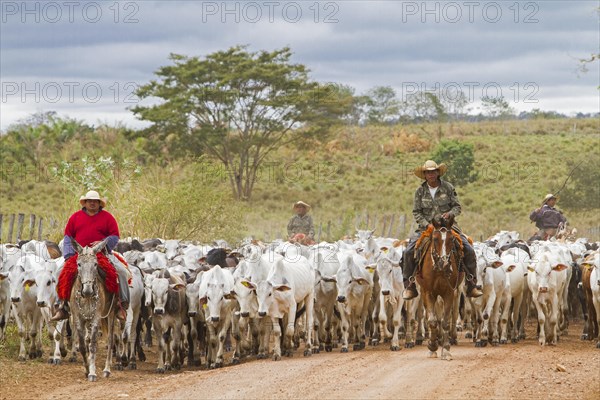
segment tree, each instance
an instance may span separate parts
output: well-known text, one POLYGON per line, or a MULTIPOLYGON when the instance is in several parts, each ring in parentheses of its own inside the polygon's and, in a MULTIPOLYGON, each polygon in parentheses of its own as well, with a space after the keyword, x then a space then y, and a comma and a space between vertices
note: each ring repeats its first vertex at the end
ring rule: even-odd
POLYGON ((564 189, 560 194, 561 204, 566 208, 574 210, 583 209, 590 210, 600 208, 600 160, 596 154, 592 153, 581 157, 586 161, 575 166, 575 161, 571 161, 567 162, 567 170, 571 171, 572 177, 564 189))
POLYGON ((396 92, 392 87, 386 86, 377 86, 368 91, 366 95, 367 101, 367 119, 368 123, 379 124, 393 123, 397 120, 400 108, 400 103, 396 97, 396 92))
POLYGON ((462 186, 475 181, 479 175, 474 170, 474 162, 475 162, 473 145, 455 140, 442 140, 434 150, 430 159, 440 162, 445 162, 448 166, 448 170, 444 178, 455 185, 462 186))
POLYGON ((446 120, 447 116, 445 107, 436 94, 426 91, 419 91, 419 92, 408 94, 405 101, 401 105, 404 114, 419 122, 428 122, 433 121, 442 122, 446 120))
POLYGON ((503 96, 495 97, 487 96, 483 96, 481 99, 482 107, 487 115, 493 119, 504 119, 515 114, 515 110, 510 107, 508 103, 503 96))
POLYGON ((331 96, 331 88, 309 80, 307 68, 303 65, 290 63, 291 51, 287 48, 273 51, 247 52, 245 46, 237 46, 224 51, 219 51, 202 58, 173 54, 169 57, 175 64, 159 68, 156 74, 159 78, 139 88, 137 94, 142 99, 153 97, 163 100, 159 105, 134 107, 132 111, 141 119, 154 122, 149 132, 158 133, 180 144, 176 147, 183 153, 205 152, 223 162, 235 198, 245 200, 250 199, 259 168, 267 155, 279 147, 292 141, 325 132, 332 124, 339 123, 339 117, 347 113, 347 109, 331 96))

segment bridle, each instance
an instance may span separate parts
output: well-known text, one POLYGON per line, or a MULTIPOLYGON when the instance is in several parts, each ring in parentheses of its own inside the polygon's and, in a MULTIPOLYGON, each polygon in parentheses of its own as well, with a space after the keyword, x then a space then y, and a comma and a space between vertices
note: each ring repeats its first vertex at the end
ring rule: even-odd
POLYGON ((451 287, 455 290, 458 286, 459 281, 458 274, 458 269, 457 272, 457 276, 455 285, 450 284, 450 278, 452 274, 452 270, 451 261, 453 257, 456 262, 457 268, 460 261, 456 243, 452 236, 451 239, 453 244, 449 253, 446 253, 446 242, 448 234, 453 235, 447 227, 443 227, 434 230, 431 237, 431 257, 434 271, 444 272, 446 279, 451 287), (433 236, 436 233, 440 233, 442 244, 442 254, 438 253, 435 246, 433 236))

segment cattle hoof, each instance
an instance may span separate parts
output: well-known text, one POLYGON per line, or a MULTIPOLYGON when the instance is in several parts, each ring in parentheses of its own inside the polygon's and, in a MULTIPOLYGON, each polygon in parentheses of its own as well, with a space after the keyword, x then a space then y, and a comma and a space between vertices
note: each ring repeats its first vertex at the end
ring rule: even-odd
POLYGON ((157 367, 156 372, 160 374, 164 374, 165 372, 165 368, 158 368, 157 367))
POLYGON ((362 346, 361 348, 360 344, 354 344, 353 347, 353 351, 357 351, 362 350, 362 346))
POLYGON ((458 342, 456 338, 450 338, 449 340, 449 344, 454 346, 458 345, 458 342))
POLYGON ((325 351, 328 352, 332 352, 333 348, 331 345, 326 345, 325 347, 325 351))
POLYGON ((118 363, 118 364, 115 365, 115 369, 119 371, 123 371, 123 365, 118 363))
POLYGON ((442 354, 441 359, 447 361, 451 361, 452 359, 452 355, 447 351, 442 354))
POLYGON ((48 360, 48 364, 54 364, 54 359, 53 358, 49 358, 48 360))
POLYGON ((319 344, 318 349, 320 350, 324 350, 324 345, 323 344, 319 344))
POLYGON ((506 344, 508 343, 507 339, 501 339, 499 343, 502 344, 506 344))
POLYGON ((105 379, 106 378, 109 378, 111 374, 111 372, 109 371, 104 371, 103 375, 105 379))
POLYGON ((342 347, 341 350, 342 353, 348 353, 348 348, 346 347, 342 347))
POLYGON ((26 361, 26 358, 23 356, 19 356, 18 359, 18 361, 22 362, 26 361))
POLYGON ((467 338, 471 338, 473 337, 472 333, 468 332, 466 333, 465 333, 464 337, 467 338))
POLYGON ((138 356, 138 359, 143 362, 147 361, 146 360, 146 357, 144 353, 140 353, 138 356))
POLYGON ((312 351, 313 354, 319 354, 321 350, 320 348, 313 348, 312 351))
POLYGON ((377 346, 379 344, 379 340, 377 339, 372 339, 370 343, 371 346, 377 346))
POLYGON ((421 345, 423 344, 423 340, 422 339, 418 339, 415 341, 416 345, 421 345))
POLYGON ((267 358, 265 354, 261 353, 260 353, 258 354, 257 354, 256 358, 259 360, 267 358))
POLYGON ((232 350, 231 346, 225 346, 225 350, 226 352, 230 352, 232 350))
POLYGON ((475 347, 478 348, 483 347, 482 342, 478 341, 476 342, 475 343, 475 347))
POLYGON ((96 382, 97 380, 97 376, 95 375, 91 375, 90 373, 87 378, 89 382, 96 382))
POLYGON ((463 329, 462 325, 457 325, 456 327, 456 331, 458 332, 462 332, 463 330, 463 329))
POLYGON ((491 343, 492 346, 497 347, 499 344, 500 343, 496 340, 493 340, 491 343))
POLYGON ((240 362, 239 358, 233 358, 231 363, 233 364, 231 365, 236 365, 240 364, 240 362))
POLYGON ((390 350, 393 351, 399 351, 400 349, 401 348, 397 345, 392 345, 391 347, 390 345, 390 350))
POLYGON ((307 349, 305 350, 304 351, 304 356, 307 357, 312 355, 312 351, 308 349, 307 349))
POLYGON ((129 370, 136 370, 137 368, 137 366, 135 362, 133 362, 129 364, 128 367, 129 370))
POLYGON ((582 334, 581 336, 581 340, 589 340, 589 338, 587 334, 582 334))
POLYGON ((526 335, 524 334, 520 334, 518 337, 519 340, 522 340, 526 339, 526 335))
POLYGON ((76 356, 72 356, 67 360, 71 363, 73 363, 77 362, 77 358, 76 356))
POLYGON ((293 352, 290 350, 289 350, 285 352, 284 355, 289 358, 293 357, 293 352))
POLYGON ((179 364, 175 364, 171 367, 175 370, 179 371, 181 369, 181 365, 179 364))
POLYGON ((277 361, 281 360, 281 355, 277 354, 275 354, 272 356, 272 360, 275 361, 277 361))
POLYGON ((197 359, 199 360, 194 360, 193 362, 193 366, 198 367, 202 366, 201 365, 201 360, 197 359))
POLYGON ((224 365, 223 364, 220 360, 218 363, 217 361, 214 365, 214 368, 220 368, 224 365))
POLYGON ((405 344, 405 348, 414 348, 415 344, 414 342, 406 342, 405 344))
POLYGON ((62 360, 60 359, 54 359, 53 361, 53 365, 56 365, 57 366, 61 364, 62 362, 62 360))

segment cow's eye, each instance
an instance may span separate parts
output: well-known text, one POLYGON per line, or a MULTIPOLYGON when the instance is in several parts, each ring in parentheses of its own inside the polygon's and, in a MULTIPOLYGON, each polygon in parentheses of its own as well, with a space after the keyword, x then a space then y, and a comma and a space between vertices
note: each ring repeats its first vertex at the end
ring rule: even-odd
POLYGON ((47 284, 47 286, 50 286, 51 285, 51 281, 48 281, 47 284))

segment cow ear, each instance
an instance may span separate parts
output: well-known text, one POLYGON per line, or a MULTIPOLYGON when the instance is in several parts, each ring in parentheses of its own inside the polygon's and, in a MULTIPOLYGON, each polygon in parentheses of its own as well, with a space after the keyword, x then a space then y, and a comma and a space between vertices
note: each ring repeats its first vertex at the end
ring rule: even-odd
POLYGON ((368 285, 369 283, 366 279, 362 278, 359 278, 355 279, 356 282, 362 285, 368 285))
POLYGON ((205 296, 199 298, 199 303, 201 306, 206 304, 207 302, 207 297, 205 296))
POLYGON ((35 280, 31 279, 28 279, 23 282, 24 289, 25 288, 27 291, 31 285, 32 286, 36 284, 35 280))
POLYGON ((7 278, 8 276, 9 275, 5 274, 0 273, 0 281, 1 281, 7 278))
POLYGON ((510 272, 516 268, 516 267, 515 265, 511 265, 507 268, 507 272, 510 272))
POLYGON ((282 284, 274 287, 275 290, 284 292, 285 291, 291 290, 291 287, 286 285, 287 284, 282 284))
POLYGON ((224 295, 224 298, 228 300, 234 300, 236 298, 235 293, 236 292, 232 291, 229 293, 224 295))
POLYGON ((376 264, 368 264, 370 265, 366 265, 366 267, 365 267, 369 273, 373 274, 376 268, 376 264))
POLYGON ((181 283, 177 283, 175 284, 171 284, 170 287, 172 289, 178 291, 182 289, 185 289, 186 285, 181 283))
POLYGON ((244 286, 249 289, 256 289, 256 285, 253 283, 247 280, 242 280, 240 283, 244 286))
POLYGON ((561 271, 562 271, 568 268, 569 267, 563 264, 558 264, 551 269, 558 272, 561 271))
POLYGON ((324 282, 330 282, 337 283, 337 278, 334 276, 331 277, 326 276, 322 277, 322 279, 324 282))
POLYGON ((503 265, 504 264, 500 261, 494 261, 491 266, 491 267, 495 269, 503 265))

